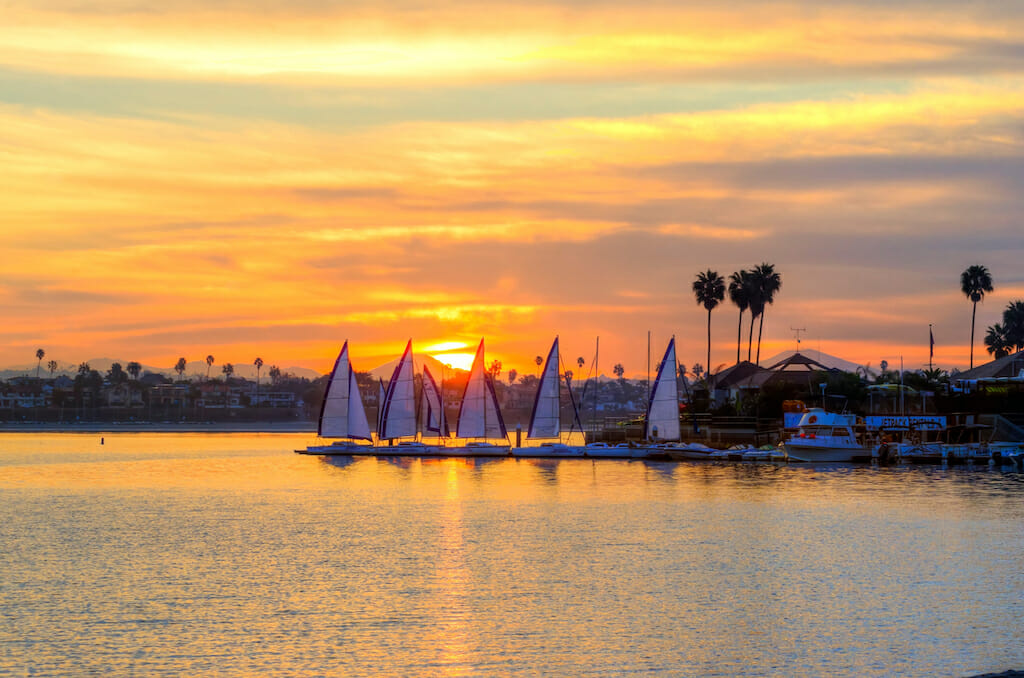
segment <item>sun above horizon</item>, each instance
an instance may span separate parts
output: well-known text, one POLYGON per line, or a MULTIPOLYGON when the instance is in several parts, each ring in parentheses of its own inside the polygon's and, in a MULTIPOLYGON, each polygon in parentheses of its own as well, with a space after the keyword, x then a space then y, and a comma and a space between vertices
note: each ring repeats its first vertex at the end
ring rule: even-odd
POLYGON ((474 353, 465 353, 461 352, 445 353, 427 353, 432 357, 451 368, 463 370, 469 370, 472 366, 475 355, 474 353))

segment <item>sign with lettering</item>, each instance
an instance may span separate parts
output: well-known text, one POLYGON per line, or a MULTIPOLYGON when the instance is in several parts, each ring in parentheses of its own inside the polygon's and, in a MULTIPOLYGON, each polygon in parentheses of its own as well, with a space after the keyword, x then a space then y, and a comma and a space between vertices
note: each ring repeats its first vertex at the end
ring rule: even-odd
POLYGON ((912 427, 922 429, 936 430, 946 427, 946 417, 937 415, 929 416, 922 415, 906 416, 881 416, 876 415, 865 417, 865 423, 868 430, 876 431, 881 428, 888 429, 902 428, 907 429, 912 427))

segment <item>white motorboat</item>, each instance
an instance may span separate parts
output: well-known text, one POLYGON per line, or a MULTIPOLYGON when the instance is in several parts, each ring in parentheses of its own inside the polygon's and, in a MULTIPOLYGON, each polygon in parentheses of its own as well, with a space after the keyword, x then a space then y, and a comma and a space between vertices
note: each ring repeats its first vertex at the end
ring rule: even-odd
POLYGON ((856 423, 856 415, 831 413, 821 408, 812 408, 803 414, 797 426, 797 431, 782 445, 790 461, 817 462, 853 462, 871 458, 873 450, 858 439, 854 427, 856 423))

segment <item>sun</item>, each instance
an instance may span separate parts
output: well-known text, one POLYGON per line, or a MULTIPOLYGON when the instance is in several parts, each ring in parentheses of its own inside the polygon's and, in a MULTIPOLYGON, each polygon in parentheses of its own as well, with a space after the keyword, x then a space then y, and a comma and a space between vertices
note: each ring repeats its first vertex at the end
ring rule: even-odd
POLYGON ((444 364, 452 368, 466 370, 471 368, 475 354, 463 351, 469 346, 464 342, 448 341, 432 345, 423 349, 424 352, 444 364))

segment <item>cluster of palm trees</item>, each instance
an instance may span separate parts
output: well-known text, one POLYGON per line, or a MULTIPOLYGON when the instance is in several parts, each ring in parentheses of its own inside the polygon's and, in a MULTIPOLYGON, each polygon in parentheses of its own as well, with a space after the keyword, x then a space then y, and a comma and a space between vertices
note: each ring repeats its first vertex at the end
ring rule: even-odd
MULTIPOLYGON (((1009 303, 1003 312, 1002 322, 988 327, 984 342, 989 353, 998 359, 1007 356, 1012 352, 1024 350, 1024 301, 1017 300, 1009 303)), ((984 300, 985 294, 993 291, 992 275, 984 265, 971 265, 961 273, 961 290, 972 303, 971 341, 970 350, 970 367, 973 368, 973 352, 977 303, 984 300)))
POLYGON ((759 363, 761 338, 763 330, 764 312, 767 305, 773 304, 775 296, 781 288, 781 276, 770 263, 763 263, 750 270, 736 271, 729 276, 728 287, 724 278, 715 271, 710 269, 697 275, 692 287, 698 305, 702 305, 708 311, 707 342, 707 365, 710 366, 711 338, 711 313, 724 299, 727 290, 730 300, 739 308, 739 317, 737 335, 737 364, 741 359, 743 312, 750 311, 747 360, 750 361, 752 356, 753 332, 755 321, 759 326, 755 365, 759 363))

